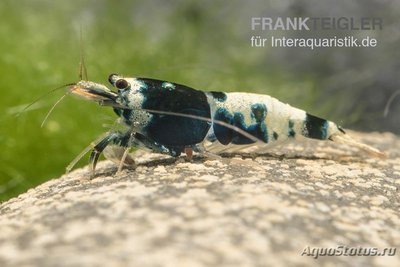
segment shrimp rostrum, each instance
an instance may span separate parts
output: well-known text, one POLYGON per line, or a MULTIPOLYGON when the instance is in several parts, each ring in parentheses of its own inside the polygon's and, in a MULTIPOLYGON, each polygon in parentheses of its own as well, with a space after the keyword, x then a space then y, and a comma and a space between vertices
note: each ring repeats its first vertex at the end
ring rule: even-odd
POLYGON ((218 151, 217 147, 222 148, 252 146, 259 146, 263 150, 291 139, 296 140, 307 138, 322 140, 328 140, 353 146, 376 156, 385 156, 379 150, 354 140, 339 126, 332 122, 312 115, 302 110, 293 107, 267 95, 248 93, 203 92, 180 84, 160 80, 145 78, 129 78, 114 74, 110 74, 109 81, 116 90, 114 91, 101 84, 82 80, 71 86, 71 93, 99 103, 100 105, 112 107, 124 125, 126 130, 111 132, 94 146, 90 158, 90 166, 93 172, 99 156, 108 145, 120 146, 126 150, 132 147, 145 147, 156 153, 168 154, 177 158, 182 152, 190 156, 195 152, 218 151))

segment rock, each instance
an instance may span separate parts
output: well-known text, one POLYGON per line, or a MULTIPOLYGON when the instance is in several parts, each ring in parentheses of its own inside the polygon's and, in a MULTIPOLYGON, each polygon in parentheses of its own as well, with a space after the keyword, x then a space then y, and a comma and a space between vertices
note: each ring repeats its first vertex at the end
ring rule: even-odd
POLYGON ((284 156, 266 155, 253 158, 249 155, 211 159, 196 157, 191 163, 153 154, 142 154, 136 170, 124 170, 121 174, 115 175, 116 165, 108 161, 100 162, 95 179, 89 179, 88 169, 84 168, 45 183, 0 205, 0 266, 271 266, 325 264, 400 266, 399 253, 395 256, 321 256, 317 259, 301 254, 317 247, 335 248, 339 246, 368 248, 375 247, 380 251, 387 247, 400 247, 399 189, 400 185, 400 138, 388 133, 353 134, 356 138, 381 149, 388 153, 388 159, 371 158, 347 147, 327 142, 309 142, 278 148, 273 152, 284 156))

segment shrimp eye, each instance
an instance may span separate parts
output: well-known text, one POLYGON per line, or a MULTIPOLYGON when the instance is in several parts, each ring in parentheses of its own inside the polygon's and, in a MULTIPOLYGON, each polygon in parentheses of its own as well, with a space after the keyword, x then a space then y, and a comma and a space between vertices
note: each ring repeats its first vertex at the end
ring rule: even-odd
POLYGON ((129 83, 124 79, 120 79, 115 82, 115 87, 119 89, 125 89, 129 87, 129 83))

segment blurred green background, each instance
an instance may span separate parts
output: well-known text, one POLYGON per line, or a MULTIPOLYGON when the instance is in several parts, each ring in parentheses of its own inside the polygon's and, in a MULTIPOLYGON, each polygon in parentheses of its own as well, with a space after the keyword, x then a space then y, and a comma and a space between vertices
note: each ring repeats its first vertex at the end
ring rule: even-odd
MULTIPOLYGON (((388 116, 383 118, 382 113, 388 99, 399 87, 399 2, 367 1, 333 1, 322 3, 315 1, 124 1, 99 0, 93 1, 1 0, 0 5, 0 56, 1 120, 0 143, 2 149, 0 161, 0 202, 5 200, 49 179, 63 174, 68 163, 90 143, 105 131, 116 117, 111 110, 73 97, 67 97, 53 112, 42 129, 40 125, 48 110, 65 91, 59 91, 40 100, 33 108, 17 117, 18 111, 41 95, 58 86, 78 80, 78 66, 80 55, 79 31, 82 26, 85 59, 90 80, 106 84, 109 73, 120 73, 127 76, 150 77, 181 83, 201 90, 242 91, 269 94, 290 104, 335 121, 349 128, 367 131, 392 131, 399 134, 399 99, 395 100, 388 116), (305 48, 250 48, 250 37, 255 34, 270 35, 270 33, 251 32, 250 21, 252 16, 323 16, 382 17, 384 21, 384 30, 366 33, 378 39, 378 48, 325 48, 312 51, 305 48)), ((303 32, 285 32, 285 36, 302 36, 303 32)), ((88 157, 84 157, 79 166, 85 165, 88 157)), ((313 32, 307 34, 315 37, 320 34, 313 32)), ((341 31, 338 35, 349 34, 341 31)))

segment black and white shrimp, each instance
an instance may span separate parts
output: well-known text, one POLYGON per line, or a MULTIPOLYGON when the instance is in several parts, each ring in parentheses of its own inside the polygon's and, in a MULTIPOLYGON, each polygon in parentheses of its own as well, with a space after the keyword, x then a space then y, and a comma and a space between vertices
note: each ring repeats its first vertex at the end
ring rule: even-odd
POLYGON ((243 145, 258 146, 263 150, 291 139, 296 140, 307 138, 322 140, 328 140, 357 147, 373 155, 384 156, 379 150, 354 140, 338 125, 328 120, 317 117, 297 108, 292 107, 268 95, 245 93, 206 92, 194 89, 187 86, 167 81, 145 78, 130 78, 115 74, 110 74, 109 81, 116 91, 111 90, 104 85, 89 81, 82 80, 71 86, 70 92, 77 95, 99 103, 104 106, 111 106, 125 126, 126 130, 111 132, 95 145, 90 155, 90 166, 93 172, 100 155, 108 145, 116 145, 122 147, 126 151, 131 147, 144 147, 158 153, 167 154, 176 157, 185 152, 190 158, 194 150, 199 153, 210 151, 215 153, 222 149, 231 148, 236 148, 243 145))

